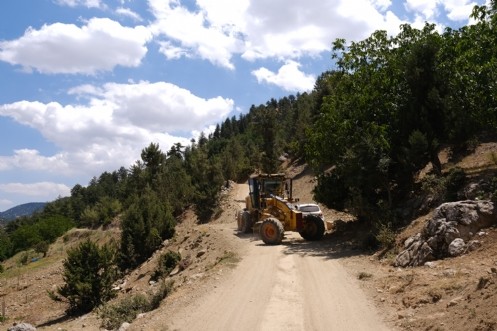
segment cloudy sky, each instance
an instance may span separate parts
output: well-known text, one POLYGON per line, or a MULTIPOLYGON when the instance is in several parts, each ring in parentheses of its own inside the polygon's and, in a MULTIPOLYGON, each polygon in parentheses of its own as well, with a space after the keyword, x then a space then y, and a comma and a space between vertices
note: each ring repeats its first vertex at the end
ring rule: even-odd
POLYGON ((60 196, 67 196, 75 184, 87 185, 91 179, 105 171, 113 171, 122 166, 129 168, 140 156, 140 151, 154 141, 165 152, 176 142, 187 144, 202 131, 208 132, 227 117, 247 112, 251 105, 265 104, 270 99, 312 90, 316 76, 334 67, 330 59, 331 42, 337 38, 359 41, 380 28, 396 35, 400 24, 408 23, 421 28, 426 21, 438 24, 440 30, 447 26, 455 28, 466 25, 473 6, 485 4, 485 0, 218 0, 0 0, 0 212, 22 203, 51 201, 60 196))

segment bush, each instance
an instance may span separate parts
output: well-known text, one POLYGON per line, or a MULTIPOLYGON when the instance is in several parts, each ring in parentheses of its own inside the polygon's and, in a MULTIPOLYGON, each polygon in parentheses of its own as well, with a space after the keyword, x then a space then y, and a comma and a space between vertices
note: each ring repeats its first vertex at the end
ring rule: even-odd
POLYGON ((158 265, 152 276, 152 280, 156 280, 160 278, 168 275, 176 266, 181 259, 181 255, 180 254, 176 252, 168 251, 160 256, 158 263, 158 265))
POLYGON ((29 253, 27 252, 23 252, 20 256, 18 260, 18 264, 23 265, 27 265, 29 261, 29 253))
POLYGON ((113 282, 117 279, 117 270, 115 262, 116 258, 116 250, 112 244, 107 244, 101 247, 88 239, 77 247, 69 250, 67 258, 63 263, 64 269, 63 276, 65 283, 58 291, 61 296, 67 299, 69 304, 68 313, 70 314, 87 313, 116 295, 112 287, 113 282))
POLYGON ((146 295, 142 294, 138 294, 130 297, 126 297, 122 300, 116 304, 103 307, 100 311, 100 316, 103 320, 102 324, 102 328, 114 330, 119 328, 124 322, 130 323, 135 319, 137 315, 143 312, 149 311, 150 303, 146 295))
POLYGON ((157 291, 148 295, 142 294, 138 294, 130 297, 126 297, 120 301, 112 305, 105 306, 100 310, 99 315, 103 320, 102 327, 106 329, 117 329, 125 322, 131 323, 135 319, 138 314, 150 311, 157 308, 162 300, 171 292, 174 283, 171 281, 169 282, 162 282, 161 285, 157 291))
POLYGON ((394 231, 391 227, 392 226, 388 225, 381 224, 375 237, 381 246, 383 248, 387 249, 391 248, 395 245, 396 235, 394 231))
POLYGON ((458 200, 458 192, 463 186, 466 180, 466 175, 463 169, 457 167, 450 170, 447 175, 445 180, 446 186, 446 201, 454 201, 458 200))
POLYGON ((43 257, 46 257, 47 254, 49 249, 49 243, 45 241, 40 241, 42 242, 37 243, 34 248, 37 253, 39 253, 43 254, 43 257))

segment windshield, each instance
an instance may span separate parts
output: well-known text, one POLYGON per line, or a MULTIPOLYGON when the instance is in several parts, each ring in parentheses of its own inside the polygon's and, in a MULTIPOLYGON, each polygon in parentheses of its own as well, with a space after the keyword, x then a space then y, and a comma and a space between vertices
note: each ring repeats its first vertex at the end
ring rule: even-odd
POLYGON ((311 206, 301 206, 299 209, 300 211, 305 212, 319 212, 320 210, 320 208, 319 207, 314 205, 309 205, 311 206))

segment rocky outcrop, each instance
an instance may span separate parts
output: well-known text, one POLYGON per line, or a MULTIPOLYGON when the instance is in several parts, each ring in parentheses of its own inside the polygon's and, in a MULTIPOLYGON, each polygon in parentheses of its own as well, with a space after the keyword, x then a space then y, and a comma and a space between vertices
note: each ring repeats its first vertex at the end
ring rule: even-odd
POLYGON ((439 206, 421 233, 407 239, 404 243, 404 249, 396 258, 394 265, 402 267, 413 266, 419 266, 429 261, 440 259, 451 256, 457 256, 474 249, 480 247, 480 241, 474 237, 480 230, 491 226, 497 224, 497 211, 492 201, 467 200, 463 201, 445 203, 439 206))
POLYGON ((8 329, 8 331, 35 331, 36 329, 35 327, 30 324, 26 323, 18 323, 20 324, 16 324, 8 329))

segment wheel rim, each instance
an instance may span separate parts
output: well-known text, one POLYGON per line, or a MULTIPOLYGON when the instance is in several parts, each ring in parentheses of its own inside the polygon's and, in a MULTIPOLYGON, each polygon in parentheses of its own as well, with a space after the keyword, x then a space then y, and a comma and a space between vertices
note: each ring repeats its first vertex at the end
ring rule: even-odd
POLYGON ((263 230, 266 237, 271 239, 275 238, 276 234, 276 230, 271 226, 270 225, 266 225, 263 230))

